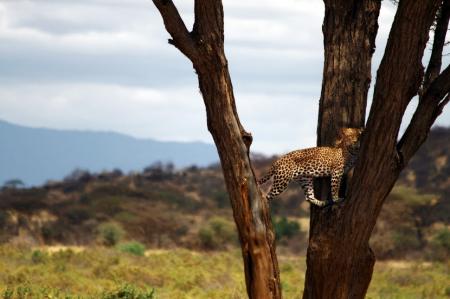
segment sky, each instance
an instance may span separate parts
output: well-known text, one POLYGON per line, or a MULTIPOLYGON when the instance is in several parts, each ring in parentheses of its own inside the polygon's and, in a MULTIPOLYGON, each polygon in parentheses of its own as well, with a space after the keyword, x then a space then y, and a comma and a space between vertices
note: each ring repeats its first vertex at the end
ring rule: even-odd
MULTIPOLYGON (((206 116, 195 73, 190 62, 176 49, 167 43, 169 36, 165 30, 160 16, 150 0, 0 0, 0 119, 27 126, 63 129, 114 131, 141 138, 176 141, 201 141, 212 143, 212 139, 206 127, 206 116)), ((282 153, 299 148, 314 146, 323 62, 323 39, 321 28, 324 12, 323 1, 297 0, 224 0, 225 24, 225 45, 240 118, 246 130, 254 135, 252 151, 267 154, 282 153)), ((390 1, 383 1, 374 59, 373 75, 381 58, 395 11, 390 1)), ((174 1, 189 29, 193 22, 193 0, 174 1)), ((437 122, 442 125, 450 125, 450 114, 447 108, 437 122)))

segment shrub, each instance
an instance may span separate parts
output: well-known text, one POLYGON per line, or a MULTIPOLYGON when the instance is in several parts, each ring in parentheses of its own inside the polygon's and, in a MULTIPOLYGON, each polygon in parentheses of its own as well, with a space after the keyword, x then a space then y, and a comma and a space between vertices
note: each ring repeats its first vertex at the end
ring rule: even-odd
POLYGON ((98 228, 98 230, 102 243, 107 246, 114 246, 124 237, 125 233, 124 229, 120 225, 120 224, 112 222, 105 222, 107 223, 102 223, 98 228))
POLYGON ((221 217, 212 217, 207 223, 206 225, 199 230, 198 235, 201 244, 204 248, 211 249, 224 249, 228 245, 236 243, 237 235, 233 223, 221 217))
POLYGON ((450 286, 446 287, 444 292, 446 296, 450 297, 450 286))
POLYGON ((146 248, 144 247, 146 246, 141 243, 136 241, 132 241, 132 242, 123 243, 118 245, 118 247, 119 251, 128 253, 139 256, 144 256, 146 248))
POLYGON ((442 228, 444 229, 439 230, 433 239, 433 243, 444 248, 448 251, 450 251, 450 229, 446 228, 442 228))
POLYGON ((450 230, 447 228, 443 228, 439 230, 438 230, 434 236, 433 237, 430 243, 430 249, 428 252, 428 258, 432 260, 442 261, 446 261, 450 255, 450 230))
POLYGON ((418 239, 416 230, 415 230, 411 228, 404 228, 396 230, 392 233, 392 237, 394 242, 394 250, 398 252, 406 252, 409 250, 415 249, 419 249, 421 244, 420 243, 419 239, 418 239))
POLYGON ((213 249, 220 245, 217 241, 211 228, 207 227, 204 227, 199 230, 198 235, 202 246, 209 249, 213 249))
POLYGON ((34 264, 38 264, 45 263, 48 257, 48 254, 39 250, 35 250, 32 252, 31 259, 34 264))
POLYGON ((80 224, 84 221, 89 219, 92 216, 90 210, 86 208, 82 207, 75 207, 65 212, 65 216, 69 221, 71 223, 76 225, 80 224))
POLYGON ((0 210, 0 228, 4 227, 8 221, 9 216, 7 212, 5 211, 0 210))
POLYGON ((225 191, 216 191, 213 195, 213 199, 216 203, 218 208, 230 207, 229 206, 229 197, 227 192, 225 191))
POLYGON ((276 221, 277 220, 273 221, 273 224, 276 235, 276 239, 279 240, 285 237, 289 239, 300 232, 300 226, 298 222, 288 220, 284 215, 280 220, 276 221))
POLYGON ((3 292, 3 299, 12 299, 14 294, 14 291, 12 289, 8 288, 3 292))
POLYGON ((123 286, 114 291, 103 294, 102 299, 153 299, 154 297, 154 289, 145 291, 141 291, 135 288, 134 286, 127 284, 123 286))

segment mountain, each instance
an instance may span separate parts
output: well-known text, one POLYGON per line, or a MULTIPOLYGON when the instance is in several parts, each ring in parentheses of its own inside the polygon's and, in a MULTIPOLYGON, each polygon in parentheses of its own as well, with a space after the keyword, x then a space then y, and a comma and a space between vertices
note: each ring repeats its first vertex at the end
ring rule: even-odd
POLYGON ((42 184, 48 180, 54 180, 62 178, 76 168, 96 172, 118 168, 124 171, 139 170, 158 161, 165 162, 171 162, 177 167, 185 167, 193 164, 203 166, 216 162, 218 158, 217 152, 213 145, 200 142, 164 142, 148 139, 139 139, 118 133, 46 129, 42 128, 33 128, 16 125, 0 120, 0 184, 11 179, 19 179, 27 185, 37 185, 42 184))

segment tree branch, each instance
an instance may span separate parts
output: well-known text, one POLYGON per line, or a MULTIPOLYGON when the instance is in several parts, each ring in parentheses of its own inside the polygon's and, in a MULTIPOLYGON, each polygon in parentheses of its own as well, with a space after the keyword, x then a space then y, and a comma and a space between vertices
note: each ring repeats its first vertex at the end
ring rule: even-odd
MULTIPOLYGON (((412 98, 416 95, 423 80, 423 73, 422 58, 428 40, 430 28, 436 15, 437 10, 441 1, 437 0, 422 0, 420 1, 400 1, 381 63, 377 73, 377 80, 375 86, 372 105, 367 123, 366 130, 361 147, 361 155, 355 168, 355 176, 360 180, 367 180, 382 185, 384 181, 382 171, 370 178, 362 173, 372 173, 367 169, 393 169, 397 168, 396 163, 396 149, 398 133, 405 110, 412 98), (379 154, 374 154, 369 151, 376 148, 379 154), (389 120, 385 121, 388 115, 389 120)), ((353 179, 352 185, 362 184, 353 179)))
POLYGON ((402 158, 402 163, 401 167, 404 167, 425 140, 431 127, 437 118, 441 113, 444 107, 449 102, 450 82, 450 66, 447 66, 445 70, 434 80, 426 91, 424 95, 420 97, 418 106, 405 132, 399 142, 397 146, 398 151, 402 158))
POLYGON ((195 45, 194 41, 191 36, 184 23, 174 3, 170 0, 152 0, 154 4, 159 11, 163 19, 166 30, 171 35, 172 39, 169 39, 168 42, 173 45, 177 48, 186 56, 192 61, 196 58, 197 51, 195 45))
POLYGON ((424 81, 422 90, 424 91, 428 88, 431 83, 439 74, 441 69, 442 63, 442 55, 445 42, 450 15, 450 0, 444 0, 440 8, 439 12, 437 16, 436 26, 434 32, 434 37, 431 56, 424 78, 424 81))

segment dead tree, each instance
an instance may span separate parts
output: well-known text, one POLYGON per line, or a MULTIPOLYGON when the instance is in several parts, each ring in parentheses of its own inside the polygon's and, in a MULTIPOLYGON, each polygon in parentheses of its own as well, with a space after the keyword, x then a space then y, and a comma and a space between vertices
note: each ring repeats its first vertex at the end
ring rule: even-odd
POLYGON ((249 151, 252 140, 252 135, 245 131, 239 120, 235 104, 233 90, 224 49, 224 29, 222 0, 195 0, 195 21, 192 31, 188 31, 173 2, 169 0, 153 0, 163 19, 166 29, 172 37, 168 42, 177 48, 190 59, 197 74, 200 88, 206 108, 208 129, 212 135, 218 151, 231 204, 241 243, 247 290, 249 298, 281 298, 281 290, 278 265, 275 250, 275 240, 267 203, 257 185, 249 156, 249 151))

